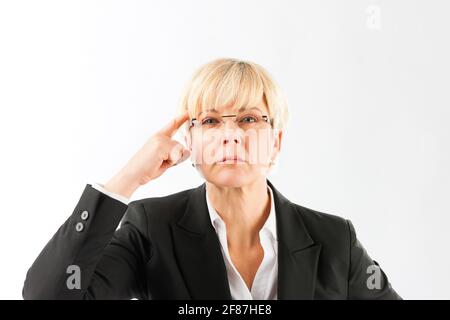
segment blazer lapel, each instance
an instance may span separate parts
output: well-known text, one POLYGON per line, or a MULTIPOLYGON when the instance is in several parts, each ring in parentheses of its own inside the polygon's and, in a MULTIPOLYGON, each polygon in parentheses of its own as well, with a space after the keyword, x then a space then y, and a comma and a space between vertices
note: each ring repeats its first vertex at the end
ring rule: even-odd
POLYGON ((277 225, 278 249, 278 280, 277 295, 279 300, 300 299, 313 299, 316 281, 318 262, 321 249, 321 244, 313 241, 296 206, 287 199, 267 180, 268 185, 272 188, 273 192, 277 225))
MULTIPOLYGON (((225 265, 221 251, 220 242, 210 221, 206 200, 206 185, 204 183, 189 193, 188 203, 184 214, 176 225, 173 234, 175 251, 181 271, 192 299, 221 299, 232 300, 225 265)), ((287 199, 267 179, 267 184, 272 188, 275 206, 278 244, 278 280, 277 295, 279 300, 296 299, 313 299, 317 273, 318 261, 321 248, 320 243, 314 243, 309 234, 297 207, 287 199)))
POLYGON ((192 299, 220 299, 231 300, 231 295, 225 265, 222 254, 219 240, 211 223, 206 202, 206 195, 205 182, 201 185, 190 192, 188 202, 185 213, 177 223, 175 232, 173 232, 175 251, 185 281, 192 299))

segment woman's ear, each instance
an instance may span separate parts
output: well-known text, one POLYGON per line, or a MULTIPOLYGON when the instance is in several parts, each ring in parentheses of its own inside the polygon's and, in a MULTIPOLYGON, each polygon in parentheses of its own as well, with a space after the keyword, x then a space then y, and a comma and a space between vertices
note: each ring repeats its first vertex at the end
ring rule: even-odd
POLYGON ((184 134, 184 136, 186 147, 188 150, 192 152, 192 143, 190 133, 190 131, 186 130, 184 134))
POLYGON ((277 152, 280 152, 281 148, 281 144, 283 136, 283 131, 281 130, 275 129, 274 136, 274 146, 277 150, 277 152))
POLYGON ((278 156, 279 153, 281 149, 281 144, 283 135, 283 131, 282 130, 274 129, 274 139, 272 152, 271 161, 275 161, 275 160, 278 156))

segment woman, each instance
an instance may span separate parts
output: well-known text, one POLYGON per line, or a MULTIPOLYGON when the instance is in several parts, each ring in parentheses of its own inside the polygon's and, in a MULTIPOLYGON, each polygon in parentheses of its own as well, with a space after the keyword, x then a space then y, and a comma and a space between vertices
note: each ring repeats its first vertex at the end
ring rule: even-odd
POLYGON ((200 67, 187 86, 180 103, 180 115, 153 135, 117 174, 105 184, 88 184, 72 214, 49 242, 28 271, 23 290, 24 299, 329 299, 400 299, 376 261, 372 260, 358 241, 351 221, 336 216, 315 211, 290 202, 266 178, 281 148, 283 132, 288 116, 287 105, 278 87, 268 73, 259 64, 231 59, 217 59, 200 67), (127 203, 137 188, 162 175, 167 169, 189 159, 206 181, 200 186, 163 197, 148 198, 127 203), (184 131, 186 147, 171 138, 181 127, 184 131))

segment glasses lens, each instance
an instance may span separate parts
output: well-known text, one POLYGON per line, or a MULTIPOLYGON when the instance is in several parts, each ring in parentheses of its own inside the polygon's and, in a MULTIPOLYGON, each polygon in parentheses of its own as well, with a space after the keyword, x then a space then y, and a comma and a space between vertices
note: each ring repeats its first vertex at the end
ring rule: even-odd
POLYGON ((215 128, 220 126, 222 121, 222 119, 220 115, 219 114, 211 113, 205 113, 207 114, 202 114, 198 119, 198 123, 200 124, 202 128, 207 128, 205 129, 211 128, 215 128))
POLYGON ((250 111, 245 111, 237 115, 236 120, 236 121, 241 128, 247 128, 256 127, 262 125, 265 121, 265 120, 261 111, 255 110, 248 110, 250 111))

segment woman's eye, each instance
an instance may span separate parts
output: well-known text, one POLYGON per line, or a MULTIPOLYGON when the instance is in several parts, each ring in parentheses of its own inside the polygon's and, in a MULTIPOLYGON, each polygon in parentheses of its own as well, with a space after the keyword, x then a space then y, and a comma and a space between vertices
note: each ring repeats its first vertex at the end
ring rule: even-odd
POLYGON ((202 123, 202 124, 207 125, 215 124, 219 122, 216 119, 212 118, 207 118, 203 120, 202 123))
POLYGON ((241 118, 240 122, 249 123, 253 122, 257 122, 257 118, 253 116, 245 116, 241 118))

